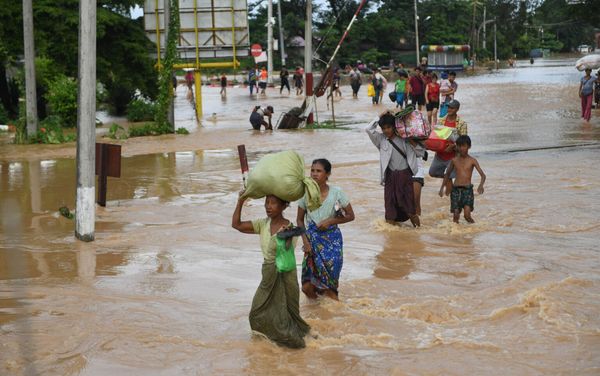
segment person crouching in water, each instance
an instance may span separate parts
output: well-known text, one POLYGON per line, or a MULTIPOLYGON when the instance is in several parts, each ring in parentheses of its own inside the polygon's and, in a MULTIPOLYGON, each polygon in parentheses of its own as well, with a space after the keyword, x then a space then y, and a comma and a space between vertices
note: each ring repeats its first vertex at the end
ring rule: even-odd
POLYGON ((443 197, 444 187, 446 195, 451 194, 451 211, 453 214, 453 221, 459 224, 460 213, 464 208, 464 217, 467 222, 474 223, 470 213, 474 210, 474 199, 473 186, 471 181, 473 169, 476 169, 480 176, 481 180, 477 190, 479 194, 483 194, 484 190, 483 186, 485 182, 486 177, 477 160, 469 155, 468 152, 471 146, 471 141, 470 137, 466 135, 461 135, 456 141, 456 146, 458 153, 456 157, 452 159, 445 173, 443 181, 439 191, 440 197, 443 197), (453 171, 456 171, 456 177, 452 185, 450 177, 453 171), (450 192, 449 186, 452 187, 450 192))
MULTIPOLYGON (((232 217, 232 227, 243 233, 259 235, 263 258, 262 273, 262 279, 254 296, 249 317, 251 329, 264 335, 278 344, 293 348, 305 348, 304 336, 310 332, 310 326, 300 317, 299 300, 299 287, 296 269, 286 272, 278 272, 275 261, 277 248, 276 236, 279 232, 287 230, 293 226, 291 222, 283 217, 283 211, 288 207, 289 203, 273 195, 268 195, 265 199, 266 218, 249 221, 241 221, 241 212, 245 199, 241 191, 235 210, 232 217)), ((292 248, 295 248, 297 238, 291 238, 292 248)))
POLYGON ((370 123, 366 130, 369 137, 380 153, 380 182, 384 186, 385 218, 388 223, 404 222, 410 219, 414 227, 420 226, 420 219, 416 212, 413 183, 412 177, 418 170, 417 159, 423 157, 425 149, 415 142, 398 137, 395 126, 396 117, 387 110, 370 123), (382 133, 376 130, 378 124, 381 128, 382 133))
POLYGON ((316 181, 320 188, 322 205, 318 209, 311 211, 307 208, 306 196, 298 201, 297 224, 302 228, 307 222, 306 233, 302 236, 303 240, 304 258, 302 268, 302 290, 307 297, 313 299, 317 298, 317 294, 322 294, 338 301, 338 292, 339 278, 343 263, 343 237, 338 225, 349 222, 354 220, 355 216, 349 200, 346 195, 339 187, 327 184, 331 171, 331 163, 326 159, 317 159, 312 162, 311 171, 311 178, 316 181))
POLYGON ((259 130, 264 124, 265 130, 273 130, 271 120, 274 110, 272 106, 268 106, 265 108, 261 108, 260 106, 256 106, 253 110, 249 119, 250 122, 254 130, 259 130), (263 119, 266 115, 268 122, 263 119))

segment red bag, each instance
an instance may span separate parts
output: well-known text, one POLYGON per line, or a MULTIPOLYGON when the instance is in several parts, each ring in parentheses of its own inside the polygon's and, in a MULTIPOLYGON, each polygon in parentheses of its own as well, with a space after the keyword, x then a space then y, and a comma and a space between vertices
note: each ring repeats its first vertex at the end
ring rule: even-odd
POLYGON ((424 141, 424 145, 426 149, 435 152, 444 152, 449 145, 454 143, 450 140, 454 138, 456 129, 443 126, 438 126, 431 132, 428 139, 424 141))

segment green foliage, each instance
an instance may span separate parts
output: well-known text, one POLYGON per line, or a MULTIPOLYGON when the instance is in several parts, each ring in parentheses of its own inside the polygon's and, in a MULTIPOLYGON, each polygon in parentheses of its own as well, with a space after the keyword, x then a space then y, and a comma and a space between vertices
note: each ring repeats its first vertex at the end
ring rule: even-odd
POLYGON ((173 93, 172 82, 172 72, 177 53, 176 48, 179 31, 179 4, 178 0, 168 0, 170 3, 170 14, 169 27, 165 57, 160 68, 159 75, 159 90, 155 120, 159 128, 164 129, 169 129, 171 133, 174 131, 174 125, 169 123, 168 118, 168 113, 173 93))
POLYGON ((125 139, 129 138, 127 133, 123 127, 115 123, 113 123, 110 127, 108 137, 112 139, 125 139))
POLYGON ((178 127, 175 133, 182 135, 188 135, 190 134, 188 130, 185 128, 180 127, 179 129, 178 127))
POLYGON ((3 105, 1 103, 0 105, 0 124, 6 125, 7 123, 8 125, 10 118, 9 120, 8 114, 3 105))
POLYGON ((29 143, 58 144, 68 142, 76 141, 76 134, 74 133, 65 134, 61 125, 62 119, 58 116, 47 116, 40 124, 39 131, 29 136, 29 143))
POLYGON ((147 123, 140 126, 133 126, 129 128, 129 137, 153 136, 159 135, 167 133, 174 133, 169 126, 165 127, 166 126, 161 126, 156 123, 147 123))
POLYGON ((48 102, 50 109, 50 113, 59 117, 62 121, 63 126, 68 127, 76 127, 77 123, 77 82, 73 79, 64 75, 60 75, 48 83, 48 91, 45 97, 48 102))
POLYGON ((136 98, 131 101, 127 107, 127 118, 129 122, 149 121, 154 119, 156 113, 157 107, 156 103, 152 102, 147 99, 143 98, 136 98))

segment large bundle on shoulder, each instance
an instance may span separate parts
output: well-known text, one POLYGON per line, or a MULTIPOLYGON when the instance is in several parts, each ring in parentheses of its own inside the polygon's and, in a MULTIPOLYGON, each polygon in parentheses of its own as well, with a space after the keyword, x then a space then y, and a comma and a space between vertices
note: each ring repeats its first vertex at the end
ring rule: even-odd
POLYGON ((431 126, 426 119, 422 112, 415 110, 413 106, 407 106, 405 109, 398 112, 394 115, 396 118, 396 127, 398 134, 401 138, 419 140, 424 140, 428 138, 431 132, 431 126))
POLYGON ((440 125, 436 125, 430 135, 428 139, 424 141, 424 145, 426 149, 435 152, 441 152, 445 151, 447 147, 451 144, 455 142, 458 137, 456 128, 449 127, 440 125))
POLYGON ((588 55, 583 57, 576 62, 576 67, 579 71, 583 71, 586 69, 596 69, 600 68, 600 54, 591 54, 593 55, 588 55))
POLYGON ((304 160, 296 151, 284 151, 267 155, 261 158, 249 173, 244 196, 256 199, 271 195, 287 201, 295 201, 303 197, 306 192, 307 198, 307 206, 311 211, 319 208, 321 204, 320 195, 320 189, 317 183, 311 178, 305 176, 304 169, 304 160))

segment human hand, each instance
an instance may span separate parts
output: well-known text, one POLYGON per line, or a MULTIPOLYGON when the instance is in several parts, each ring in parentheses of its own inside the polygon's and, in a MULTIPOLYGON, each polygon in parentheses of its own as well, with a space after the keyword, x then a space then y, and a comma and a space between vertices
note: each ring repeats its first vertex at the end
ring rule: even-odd
POLYGON ((245 191, 245 189, 242 189, 238 194, 238 201, 243 202, 246 200, 246 197, 241 197, 244 195, 245 191))
POLYGON ((331 220, 327 219, 317 224, 317 228, 322 231, 328 230, 327 229, 330 225, 330 221, 331 220))
POLYGON ((483 194, 484 192, 483 184, 482 186, 481 183, 478 187, 477 191, 479 194, 483 194))
POLYGON ((444 186, 440 187, 439 192, 439 196, 443 198, 444 194, 444 187, 442 187, 444 186))

